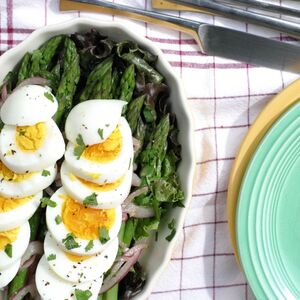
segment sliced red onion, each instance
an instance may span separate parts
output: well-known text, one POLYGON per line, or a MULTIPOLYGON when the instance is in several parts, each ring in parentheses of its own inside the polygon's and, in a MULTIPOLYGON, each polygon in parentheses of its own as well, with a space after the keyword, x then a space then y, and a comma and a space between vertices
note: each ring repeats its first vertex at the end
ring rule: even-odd
MULTIPOLYGON (((128 217, 128 214, 124 212, 122 212, 122 220, 123 222, 127 221, 128 217)), ((1 300, 1 299, 0 298, 0 300, 1 300)))
POLYGON ((6 99, 8 95, 7 90, 7 85, 6 81, 4 81, 2 86, 1 95, 1 100, 3 103, 6 99))
POLYGON ((141 180, 139 176, 135 173, 133 173, 132 178, 132 186, 137 187, 139 187, 141 184, 141 180))
POLYGON ((155 214, 153 208, 148 207, 144 207, 136 205, 132 203, 131 203, 123 207, 122 205, 122 211, 123 213, 127 213, 130 217, 141 218, 149 218, 154 216, 155 214))
POLYGON ((8 290, 8 286, 5 287, 1 289, 0 290, 0 300, 6 300, 7 298, 8 290))
POLYGON ((47 194, 51 197, 54 193, 55 192, 51 187, 47 187, 45 190, 47 194))
POLYGON ((132 203, 133 199, 138 196, 142 194, 147 193, 149 189, 146 185, 145 187, 143 187, 139 189, 138 189, 130 194, 129 195, 125 200, 126 201, 124 201, 122 206, 126 206, 127 204, 132 203))
POLYGON ((21 269, 26 269, 30 267, 35 262, 36 256, 37 255, 32 255, 31 258, 30 258, 21 265, 20 269, 23 270, 21 269))
POLYGON ((135 153, 141 148, 141 144, 140 140, 137 139, 133 137, 132 139, 133 141, 134 154, 135 153))
POLYGON ((17 89, 24 86, 29 85, 35 85, 48 86, 50 84, 49 80, 46 79, 41 77, 31 77, 22 81, 16 88, 17 89))
POLYGON ((104 279, 103 284, 101 288, 100 293, 101 294, 105 292, 121 281, 128 273, 134 265, 138 260, 143 250, 148 247, 148 243, 139 243, 141 244, 137 244, 124 253, 122 257, 116 260, 115 264, 113 266, 109 275, 104 279))
POLYGON ((41 242, 37 241, 32 241, 34 242, 30 242, 28 246, 26 251, 21 260, 21 266, 23 266, 26 262, 32 258, 32 256, 38 255, 42 255, 43 253, 43 245, 41 242))
POLYGON ((28 294, 30 294, 31 295, 33 299, 37 299, 37 292, 35 284, 29 284, 20 289, 19 290, 18 292, 10 297, 9 300, 21 300, 28 294))
POLYGON ((149 188, 146 186, 135 191, 129 195, 123 203, 122 206, 122 212, 125 213, 129 214, 130 217, 141 218, 149 218, 154 216, 155 214, 153 209, 151 208, 139 206, 134 204, 133 201, 134 198, 140 195, 148 192, 149 188))

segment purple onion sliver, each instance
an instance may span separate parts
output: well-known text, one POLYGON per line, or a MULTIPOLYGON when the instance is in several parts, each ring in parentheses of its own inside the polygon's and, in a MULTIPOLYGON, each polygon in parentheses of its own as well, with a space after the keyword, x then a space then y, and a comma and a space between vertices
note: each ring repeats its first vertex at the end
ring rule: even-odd
POLYGON ((21 260, 21 266, 26 262, 33 256, 38 255, 42 255, 43 253, 43 244, 39 241, 31 241, 28 246, 26 251, 21 260))
POLYGON ((134 265, 138 260, 141 254, 142 250, 149 246, 145 243, 142 243, 134 246, 126 252, 124 254, 121 258, 117 263, 119 269, 118 271, 113 267, 114 272, 112 272, 108 275, 104 281, 100 291, 100 295, 101 294, 105 292, 121 281, 128 273, 134 265), (122 266, 121 263, 125 260, 126 261, 122 266))
POLYGON ((17 89, 24 86, 29 85, 35 85, 48 86, 50 82, 46 79, 41 77, 32 77, 28 78, 21 82, 16 88, 17 89))
POLYGON ((133 202, 131 201, 136 197, 140 195, 148 192, 149 188, 146 186, 144 187, 143 187, 139 189, 138 189, 130 194, 129 195, 125 200, 126 201, 124 201, 122 206, 126 207, 128 203, 129 204, 133 202))
POLYGON ((18 292, 9 298, 9 300, 22 300, 29 292, 33 298, 36 299, 37 292, 36 288, 34 284, 29 284, 20 289, 19 290, 18 292))

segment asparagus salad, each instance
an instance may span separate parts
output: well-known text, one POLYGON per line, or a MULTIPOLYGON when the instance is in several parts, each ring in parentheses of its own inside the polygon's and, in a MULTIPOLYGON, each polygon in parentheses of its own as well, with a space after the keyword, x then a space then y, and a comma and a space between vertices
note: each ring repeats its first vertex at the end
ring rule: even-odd
MULTIPOLYGON (((129 299, 141 291, 147 279, 147 275, 138 261, 144 249, 148 248, 150 235, 157 238, 160 221, 169 210, 177 206, 182 207, 184 198, 176 171, 181 155, 181 148, 177 141, 178 130, 175 117, 170 111, 167 101, 169 90, 162 75, 155 68, 157 57, 131 41, 117 42, 94 30, 83 34, 63 35, 53 37, 31 53, 26 53, 17 67, 6 75, 1 89, 0 178, 0 298, 13 300, 24 299, 65 300, 69 299, 86 300, 102 299, 106 300, 129 299)), ((164 238, 169 241, 175 236, 175 219, 167 220, 170 231, 164 238)))

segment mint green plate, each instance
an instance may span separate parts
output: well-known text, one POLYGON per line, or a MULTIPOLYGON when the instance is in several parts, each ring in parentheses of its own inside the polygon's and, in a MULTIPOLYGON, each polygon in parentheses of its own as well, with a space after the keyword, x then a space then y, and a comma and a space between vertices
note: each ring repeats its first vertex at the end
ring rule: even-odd
POLYGON ((236 229, 238 244, 238 249, 242 265, 248 281, 257 299, 300 299, 300 102, 290 109, 276 122, 265 136, 256 151, 247 169, 240 192, 236 217, 236 229))

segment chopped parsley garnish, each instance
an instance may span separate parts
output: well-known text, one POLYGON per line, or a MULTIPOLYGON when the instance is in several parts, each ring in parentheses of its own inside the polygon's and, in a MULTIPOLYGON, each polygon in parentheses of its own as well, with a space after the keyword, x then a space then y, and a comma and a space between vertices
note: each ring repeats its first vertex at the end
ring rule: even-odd
POLYGON ((46 98, 52 102, 54 102, 54 98, 52 94, 48 92, 45 92, 44 95, 46 98))
POLYGON ((42 172, 42 176, 46 177, 51 175, 50 171, 47 170, 43 170, 42 172))
POLYGON ((87 252, 92 249, 94 245, 93 240, 90 240, 86 246, 85 249, 86 253, 87 252))
POLYGON ((42 197, 40 200, 41 204, 41 207, 44 208, 47 206, 48 206, 53 208, 57 206, 57 203, 54 201, 47 197, 42 197))
POLYGON ((62 219, 60 215, 58 215, 55 217, 55 221, 58 226, 62 221, 62 219))
POLYGON ((99 128, 98 131, 98 133, 101 139, 104 139, 103 134, 103 129, 99 128))
POLYGON ((106 127, 109 127, 111 125, 109 124, 105 124, 106 127))
POLYGON ((68 233, 70 234, 67 234, 66 239, 65 237, 62 241, 64 244, 67 250, 72 250, 70 249, 78 248, 79 246, 79 244, 75 241, 74 236, 72 233, 68 233))
POLYGON ((85 198, 84 197, 83 204, 84 206, 91 205, 98 205, 97 198, 97 194, 95 193, 93 193, 90 195, 85 198))
POLYGON ((107 229, 108 228, 103 227, 100 227, 99 230, 99 239, 101 243, 101 244, 105 244, 106 242, 110 240, 109 233, 107 229))
POLYGON ((56 254, 51 254, 47 257, 47 261, 51 261, 56 259, 56 254))
POLYGON ((92 295, 91 291, 89 290, 85 290, 75 289, 75 294, 76 300, 88 300, 92 295))
POLYGON ((176 232, 175 225, 175 219, 173 218, 171 222, 168 224, 168 228, 171 230, 170 234, 166 237, 166 240, 170 242, 173 238, 174 237, 176 232))
POLYGON ((78 159, 80 158, 86 147, 86 145, 85 145, 81 134, 79 134, 76 139, 77 146, 74 149, 74 154, 77 158, 78 159))
POLYGON ((12 245, 10 244, 8 244, 6 245, 4 250, 8 257, 12 258, 12 245))

